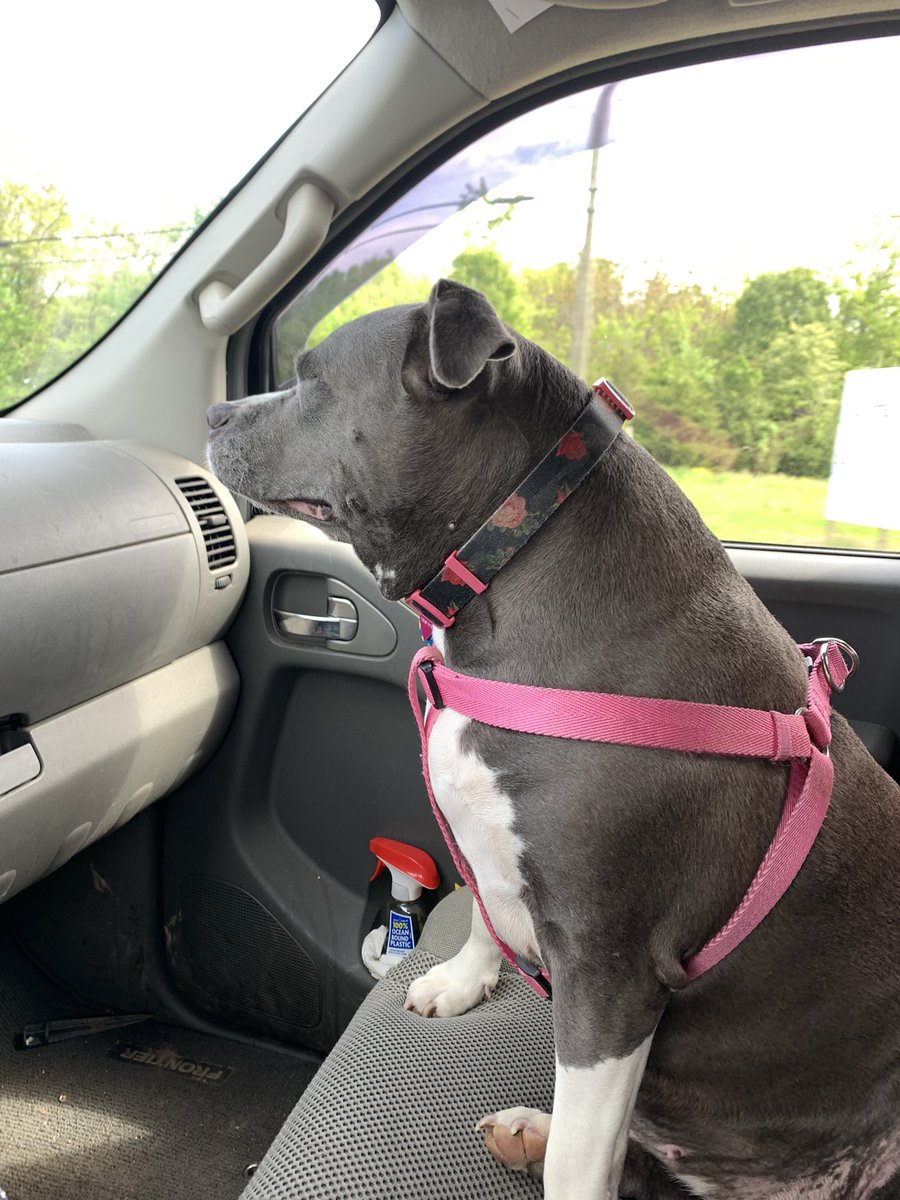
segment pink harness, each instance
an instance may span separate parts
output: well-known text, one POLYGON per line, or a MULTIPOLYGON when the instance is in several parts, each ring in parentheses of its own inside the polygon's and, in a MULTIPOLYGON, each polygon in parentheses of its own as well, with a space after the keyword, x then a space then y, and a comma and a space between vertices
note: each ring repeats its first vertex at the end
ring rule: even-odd
MULTIPOLYGON (((855 651, 839 638, 828 638, 799 646, 809 669, 806 705, 793 714, 736 707, 518 685, 465 676, 446 668, 439 650, 428 644, 414 657, 407 690, 421 735, 423 770, 432 809, 461 876, 472 891, 487 927, 503 955, 540 995, 550 996, 550 980, 546 970, 519 957, 498 937, 482 902, 475 879, 434 796, 428 765, 428 738, 441 709, 449 708, 478 722, 522 733, 699 754, 763 759, 791 765, 786 800, 775 835, 745 895, 723 928, 683 964, 689 980, 696 979, 723 959, 748 936, 780 900, 804 863, 828 811, 834 774, 829 755, 831 690, 840 691, 859 663, 855 651), (419 680, 430 703, 424 717, 416 690, 419 680)), ((590 401, 574 423, 515 490, 428 583, 405 598, 420 620, 424 639, 429 643, 432 622, 446 629, 454 624, 460 609, 487 589, 492 578, 532 537, 594 469, 614 443, 623 423, 635 415, 629 403, 607 379, 595 383, 590 401)))
POLYGON ((522 960, 498 937, 482 902, 476 881, 435 798, 428 768, 428 738, 442 708, 448 708, 481 723, 523 733, 692 753, 763 759, 791 764, 786 800, 775 835, 744 897, 722 929, 683 965, 691 981, 718 963, 742 942, 777 904, 801 868, 825 819, 832 791, 833 770, 829 755, 831 690, 841 691, 855 668, 855 655, 845 642, 831 638, 799 646, 811 666, 805 707, 793 714, 745 708, 518 685, 462 675, 446 667, 437 648, 425 645, 414 658, 407 690, 421 735, 423 770, 431 806, 461 876, 472 891, 488 929, 503 955, 540 995, 549 995, 549 977, 544 970, 522 960), (421 680, 430 702, 424 717, 415 686, 421 680), (841 652, 851 655, 849 665, 841 652))

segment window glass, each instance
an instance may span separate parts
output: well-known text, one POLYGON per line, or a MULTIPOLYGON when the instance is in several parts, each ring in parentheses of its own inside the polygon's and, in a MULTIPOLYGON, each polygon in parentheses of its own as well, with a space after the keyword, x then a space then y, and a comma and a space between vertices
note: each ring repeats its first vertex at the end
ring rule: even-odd
POLYGON ((18 3, 5 12, 3 69, 0 73, 0 279, 0 410, 31 393, 79 357, 125 312, 209 212, 361 48, 378 23, 376 0, 342 0, 341 5, 299 5, 288 0, 261 0, 248 15, 212 4, 161 0, 142 14, 107 0, 85 0, 77 5, 54 6, 50 30, 45 6, 18 3), (278 70, 272 70, 273 32, 277 30, 278 43, 288 46, 278 70))
POLYGON ((681 484, 716 533, 726 540, 900 551, 900 491, 894 466, 900 446, 900 161, 883 136, 900 120, 899 39, 882 39, 789 51, 680 69, 585 92, 535 110, 472 144, 411 190, 338 256, 282 314, 275 329, 279 377, 290 378, 292 353, 356 316, 384 305, 424 300, 434 279, 447 275, 483 290, 506 321, 556 355, 588 380, 608 374, 638 408, 632 432, 681 484))

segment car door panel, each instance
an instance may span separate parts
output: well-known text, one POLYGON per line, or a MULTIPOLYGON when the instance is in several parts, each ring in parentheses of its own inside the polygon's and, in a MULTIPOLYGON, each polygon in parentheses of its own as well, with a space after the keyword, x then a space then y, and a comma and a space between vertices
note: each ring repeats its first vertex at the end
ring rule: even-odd
POLYGON ((431 813, 420 772, 418 738, 406 695, 408 665, 419 643, 418 622, 404 607, 383 600, 373 579, 348 546, 328 541, 306 526, 282 518, 258 517, 247 524, 253 568, 244 605, 227 640, 242 680, 241 702, 224 747, 208 770, 184 788, 170 807, 166 824, 165 909, 170 960, 178 985, 202 1009, 225 1020, 318 1049, 329 1048, 372 983, 360 957, 361 942, 388 896, 386 876, 369 884, 374 862, 367 846, 371 837, 381 834, 422 847, 437 860, 444 891, 457 878, 431 813), (352 604, 358 624, 350 639, 292 635, 281 630, 276 612, 326 619, 329 596, 352 604))

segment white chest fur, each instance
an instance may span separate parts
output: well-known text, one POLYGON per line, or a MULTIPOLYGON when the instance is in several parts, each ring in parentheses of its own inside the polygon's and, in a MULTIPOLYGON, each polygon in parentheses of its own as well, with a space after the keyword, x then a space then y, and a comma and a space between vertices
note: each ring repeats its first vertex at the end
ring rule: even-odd
POLYGON ((470 719, 450 710, 443 710, 435 722, 429 741, 428 758, 432 786, 437 802, 448 822, 460 849, 474 873, 483 903, 498 935, 516 952, 532 960, 540 958, 532 920, 522 898, 523 882, 519 867, 523 844, 513 829, 513 809, 511 798, 498 787, 497 776, 478 755, 461 747, 461 739, 470 719))

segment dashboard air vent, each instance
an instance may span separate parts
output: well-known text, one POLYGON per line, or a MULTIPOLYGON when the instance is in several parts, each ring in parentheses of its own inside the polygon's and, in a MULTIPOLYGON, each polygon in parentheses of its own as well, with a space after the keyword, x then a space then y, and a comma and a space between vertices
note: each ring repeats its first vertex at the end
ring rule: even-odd
POLYGON ((198 521, 204 540, 209 569, 214 570, 232 565, 236 560, 236 547, 233 532, 222 502, 209 482, 201 477, 182 477, 174 481, 186 498, 198 521))

